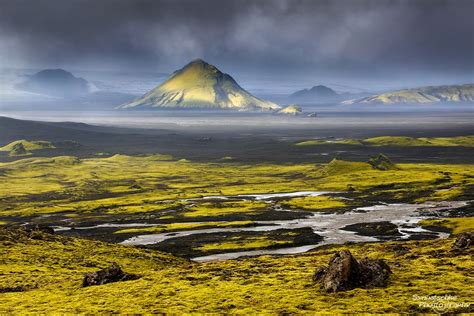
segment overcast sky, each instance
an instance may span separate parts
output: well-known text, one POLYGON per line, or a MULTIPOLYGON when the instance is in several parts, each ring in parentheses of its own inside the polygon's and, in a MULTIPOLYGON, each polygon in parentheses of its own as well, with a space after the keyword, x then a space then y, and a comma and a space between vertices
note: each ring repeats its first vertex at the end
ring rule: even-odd
POLYGON ((72 69, 133 70, 170 73, 195 58, 202 58, 225 71, 245 79, 278 77, 293 80, 300 78, 318 83, 324 80, 343 83, 369 81, 435 82, 474 81, 474 1, 470 0, 279 0, 248 1, 244 0, 168 0, 0 0, 0 67, 60 67, 72 69))

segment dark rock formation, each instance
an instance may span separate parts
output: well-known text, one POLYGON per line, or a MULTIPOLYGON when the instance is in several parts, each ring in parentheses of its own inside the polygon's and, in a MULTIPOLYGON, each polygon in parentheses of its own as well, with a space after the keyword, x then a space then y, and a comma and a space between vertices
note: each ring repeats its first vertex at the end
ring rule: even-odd
POLYGON ((472 232, 465 232, 457 235, 456 239, 453 245, 452 246, 452 251, 457 252, 464 252, 465 250, 469 250, 473 245, 474 237, 474 233, 472 232))
POLYGON ((133 280, 138 279, 138 276, 131 274, 124 273, 121 268, 117 263, 113 263, 110 267, 94 272, 85 274, 82 285, 84 287, 95 285, 100 285, 109 283, 122 281, 133 280))
POLYGON ((9 243, 14 243, 21 242, 25 243, 31 240, 35 240, 52 241, 58 240, 59 236, 54 234, 54 230, 50 227, 43 225, 38 225, 30 224, 32 225, 17 226, 13 226, 6 228, 0 228, 0 240, 9 243))
POLYGON ((353 231, 357 233, 358 235, 375 237, 389 239, 393 239, 393 237, 402 236, 398 229, 398 226, 390 222, 386 221, 382 221, 380 222, 359 223, 348 225, 342 228, 344 230, 353 231))
POLYGON ((390 170, 395 168, 395 164, 385 155, 384 154, 380 154, 377 156, 371 157, 368 162, 372 167, 373 168, 379 170, 390 170))
POLYGON ((29 234, 36 232, 39 232, 49 234, 54 234, 54 230, 52 227, 44 225, 38 224, 31 224, 23 226, 22 225, 23 230, 29 234))
POLYGON ((389 276, 392 273, 389 266, 381 259, 364 259, 358 262, 347 249, 337 253, 331 258, 327 267, 320 267, 315 273, 312 280, 320 283, 322 288, 329 292, 335 292, 353 289, 359 287, 363 288, 376 287, 383 287, 387 285, 389 276))
POLYGON ((10 152, 10 156, 18 156, 27 155, 28 153, 28 151, 27 151, 22 143, 16 143, 12 148, 10 152))

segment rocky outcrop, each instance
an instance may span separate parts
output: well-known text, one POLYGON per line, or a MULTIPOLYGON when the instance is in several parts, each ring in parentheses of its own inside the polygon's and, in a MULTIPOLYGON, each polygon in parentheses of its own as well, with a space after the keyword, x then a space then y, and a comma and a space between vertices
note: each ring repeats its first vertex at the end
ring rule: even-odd
POLYGON ((21 156, 28 155, 30 154, 21 143, 20 143, 13 145, 12 149, 9 154, 11 156, 21 156))
POLYGON ((474 233, 472 232, 465 232, 457 235, 456 239, 452 246, 452 251, 458 253, 464 252, 465 251, 471 249, 474 243, 474 233))
POLYGON ((395 169, 396 167, 394 163, 385 155, 384 154, 380 154, 377 156, 371 157, 368 162, 372 167, 373 169, 382 170, 388 170, 395 169))
POLYGON ((85 274, 82 285, 84 287, 96 285, 101 285, 109 283, 122 281, 133 280, 138 279, 138 276, 131 274, 124 273, 121 268, 117 263, 113 263, 110 267, 94 272, 85 274))
POLYGON ((398 226, 388 221, 381 221, 377 222, 358 223, 347 225, 341 229, 356 232, 358 235, 375 237, 383 239, 392 239, 395 237, 403 235, 398 231, 398 226))
POLYGON ((356 260, 347 249, 337 253, 331 258, 327 267, 320 267, 315 273, 312 281, 319 282, 322 288, 329 292, 336 292, 358 288, 383 287, 387 285, 389 276, 392 273, 390 268, 383 259, 364 259, 360 261, 356 260))
POLYGON ((26 233, 30 234, 32 233, 39 232, 48 234, 52 234, 51 235, 55 233, 53 228, 49 226, 38 224, 31 224, 23 226, 22 227, 26 233))

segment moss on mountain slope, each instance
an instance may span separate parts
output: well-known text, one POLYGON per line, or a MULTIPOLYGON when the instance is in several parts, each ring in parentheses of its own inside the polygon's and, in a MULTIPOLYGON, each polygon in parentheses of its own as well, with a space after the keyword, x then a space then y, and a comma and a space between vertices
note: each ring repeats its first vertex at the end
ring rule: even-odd
POLYGON ((280 257, 266 256, 200 264, 192 263, 158 252, 86 240, 81 240, 38 233, 34 236, 20 235, 0 229, 0 282, 1 296, 0 313, 22 314, 29 313, 51 314, 104 313, 138 314, 145 313, 210 313, 214 312, 261 313, 351 313, 355 312, 378 313, 397 313, 438 312, 432 308, 422 306, 419 297, 448 295, 455 296, 457 305, 445 311, 451 312, 473 312, 472 301, 474 289, 467 285, 473 282, 474 265, 469 254, 453 255, 450 251, 453 239, 396 243, 348 245, 318 250, 304 254, 280 257), (393 271, 387 288, 359 289, 337 293, 326 293, 313 283, 312 276, 317 267, 325 265, 334 252, 347 248, 358 258, 384 258, 393 271), (140 279, 81 288, 83 274, 111 265, 115 261, 128 273, 138 274, 140 279), (403 245, 409 252, 399 255, 396 245, 403 245))

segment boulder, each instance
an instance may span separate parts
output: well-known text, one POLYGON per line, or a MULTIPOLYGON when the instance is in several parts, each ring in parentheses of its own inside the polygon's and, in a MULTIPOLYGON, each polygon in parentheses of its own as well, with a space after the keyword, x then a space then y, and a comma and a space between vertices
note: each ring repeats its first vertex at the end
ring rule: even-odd
POLYGON ((113 263, 110 267, 105 268, 95 272, 85 274, 82 285, 84 287, 95 285, 100 285, 109 283, 122 281, 133 280, 138 279, 138 276, 131 274, 124 273, 121 268, 117 263, 113 263))
POLYGON ((452 251, 457 252, 462 252, 471 248, 473 244, 474 238, 474 233, 472 232, 465 232, 457 235, 456 239, 452 246, 452 251))
POLYGON ((356 260, 348 250, 344 250, 337 253, 331 258, 327 267, 321 267, 317 269, 313 277, 313 280, 320 283, 322 288, 329 292, 335 292, 353 289, 357 287, 365 288, 372 287, 382 287, 387 285, 389 276, 392 273, 389 266, 381 259, 364 259, 360 261, 356 260))

